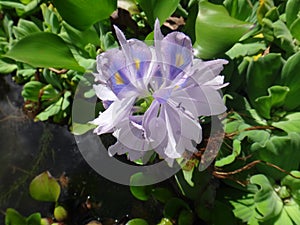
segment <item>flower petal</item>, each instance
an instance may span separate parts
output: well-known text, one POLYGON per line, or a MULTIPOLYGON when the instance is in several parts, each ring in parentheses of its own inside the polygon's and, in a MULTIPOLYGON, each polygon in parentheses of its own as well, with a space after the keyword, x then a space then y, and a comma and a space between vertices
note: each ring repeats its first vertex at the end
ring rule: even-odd
POLYGON ((112 103, 111 104, 108 108, 95 119, 89 123, 91 123, 97 125, 98 125, 98 127, 94 129, 94 134, 95 132, 98 136, 104 133, 112 132, 113 128, 122 120, 127 117, 128 117, 132 107, 135 100, 135 97, 128 99, 117 100, 112 103))

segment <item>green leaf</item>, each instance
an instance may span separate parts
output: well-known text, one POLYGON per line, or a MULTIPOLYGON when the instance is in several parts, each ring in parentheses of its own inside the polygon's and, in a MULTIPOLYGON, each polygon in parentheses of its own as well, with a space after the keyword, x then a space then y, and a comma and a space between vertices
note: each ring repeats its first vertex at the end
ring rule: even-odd
POLYGON ((49 119, 49 117, 53 116, 59 113, 61 110, 62 109, 63 97, 60 97, 57 101, 49 106, 44 110, 36 116, 35 120, 38 121, 44 121, 49 119))
POLYGON ((192 211, 190 210, 189 210, 183 209, 185 210, 181 210, 178 217, 178 225, 193 225, 194 223, 194 215, 192 211))
POLYGON ((52 101, 58 98, 59 98, 60 94, 59 91, 58 91, 50 84, 49 84, 45 86, 41 89, 42 94, 41 99, 43 101, 48 100, 52 101))
POLYGON ((146 221, 143 219, 139 218, 135 218, 135 219, 130 220, 124 225, 148 225, 147 221, 146 221))
POLYGON ((252 28, 252 24, 230 17, 224 6, 218 5, 213 4, 206 1, 200 1, 199 4, 199 9, 198 13, 195 27, 196 31, 196 41, 194 47, 196 50, 196 55, 201 58, 207 59, 215 57, 231 48, 238 40, 252 28))
POLYGON ((259 191, 254 195, 255 206, 258 211, 261 215, 258 219, 264 221, 268 220, 279 215, 283 207, 283 204, 281 200, 274 190, 268 179, 263 175, 262 174, 258 174, 251 177, 250 179, 250 183, 259 185, 260 187, 259 191))
POLYGON ((151 190, 152 192, 153 186, 152 185, 142 186, 136 186, 133 184, 139 184, 139 180, 143 180, 144 178, 142 173, 137 173, 133 175, 132 175, 130 179, 130 190, 134 197, 135 197, 140 200, 145 201, 149 199, 151 195, 151 190))
POLYGON ((5 221, 5 225, 24 225, 24 224, 26 225, 26 220, 20 213, 15 210, 11 208, 9 208, 6 210, 5 221))
POLYGON ((290 31, 294 38, 295 37, 299 42, 300 40, 300 17, 294 21, 291 26, 290 31))
POLYGON ((160 22, 160 24, 163 24, 168 17, 174 12, 179 4, 180 0, 136 0, 136 1, 141 7, 145 12, 149 22, 149 24, 152 28, 154 25, 155 19, 158 18, 160 22))
POLYGON ((252 13, 253 6, 250 5, 248 1, 242 0, 225 0, 224 3, 223 3, 229 12, 231 16, 237 19, 242 20, 246 20, 252 13))
MULTIPOLYGON (((290 190, 293 197, 297 202, 299 205, 300 203, 300 179, 295 178, 290 175, 286 175, 281 181, 281 185, 283 186, 287 186, 290 190)), ((291 173, 293 176, 300 177, 300 171, 291 171, 291 173)))
POLYGON ((18 22, 18 25, 13 27, 13 32, 14 34, 18 40, 26 36, 34 33, 41 32, 41 31, 37 25, 31 21, 26 20, 22 19, 21 18, 18 22))
MULTIPOLYGON (((300 208, 298 204, 292 200, 289 203, 284 206, 284 210, 290 218, 294 223, 292 224, 300 224, 300 208)), ((286 223, 285 220, 284 223, 286 223)))
POLYGON ((98 21, 108 18, 115 9, 117 9, 117 0, 63 0, 65 1, 57 0, 52 0, 55 6, 62 17, 65 21, 74 27, 80 30, 88 29, 92 25, 98 21))
POLYGON ((232 163, 240 153, 241 151, 241 141, 237 139, 236 138, 233 142, 233 150, 231 154, 225 157, 220 159, 215 162, 215 166, 219 167, 223 167, 224 166, 232 163))
POLYGON ((232 59, 237 58, 242 56, 253 55, 254 55, 261 51, 266 49, 266 47, 265 43, 256 42, 254 43, 247 43, 245 44, 237 43, 229 50, 225 53, 232 59))
POLYGON ((272 109, 275 109, 280 107, 283 106, 287 95, 289 91, 289 88, 287 87, 277 86, 273 86, 269 88, 268 89, 268 96, 266 96, 258 97, 255 101, 255 106, 256 110, 260 113, 260 115, 264 117, 264 118, 271 119, 272 114, 271 113, 272 109))
POLYGON ((41 225, 41 214, 39 213, 36 213, 32 214, 28 217, 26 219, 27 225, 41 225))
POLYGON ((71 69, 83 72, 85 71, 77 62, 74 58, 69 48, 63 40, 58 36, 54 34, 50 33, 34 33, 36 34, 29 35, 17 42, 9 52, 3 56, 19 61, 30 64, 35 67, 53 67, 58 68, 71 69))
POLYGON ((163 203, 165 203, 171 198, 174 196, 172 192, 169 189, 157 187, 157 188, 152 189, 152 193, 150 194, 152 194, 154 198, 163 203))
POLYGON ((171 219, 172 219, 176 218, 181 211, 182 209, 189 210, 190 210, 190 208, 186 202, 181 199, 177 198, 171 198, 166 204, 163 212, 164 216, 165 217, 171 219))
POLYGON ((288 27, 290 28, 293 22, 299 17, 300 5, 300 0, 288 0, 286 4, 286 11, 285 9, 286 15, 286 22, 288 27))
POLYGON ((26 83, 23 88, 22 93, 21 93, 25 100, 29 100, 31 101, 38 102, 40 99, 40 95, 42 88, 46 85, 38 81, 31 81, 27 83, 26 83))
POLYGON ((156 225, 173 225, 173 224, 170 219, 166 218, 162 218, 161 221, 156 225))
POLYGON ((71 132, 75 135, 81 135, 97 127, 97 126, 92 124, 86 123, 88 124, 82 124, 73 122, 71 129, 71 132))
POLYGON ((288 59, 286 63, 283 67, 281 75, 281 81, 282 85, 289 87, 290 90, 286 97, 285 103, 284 105, 288 110, 292 110, 300 106, 299 96, 300 88, 299 84, 300 82, 300 76, 297 76, 300 70, 300 52, 298 52, 292 56, 288 59))
POLYGON ((29 189, 30 194, 35 200, 42 201, 53 202, 57 202, 58 199, 60 195, 61 190, 60 186, 56 180, 56 179, 52 177, 50 173, 47 171, 39 175, 34 178, 30 184, 29 189))
POLYGON ((0 74, 7 74, 11 73, 18 68, 16 64, 11 64, 4 61, 0 59, 0 74))
POLYGON ((290 113, 285 116, 286 117, 281 118, 281 120, 277 122, 273 122, 272 125, 273 126, 277 128, 281 129, 288 133, 291 132, 296 132, 300 133, 300 112, 295 112, 297 113, 290 113))
POLYGON ((247 79, 247 93, 251 103, 255 106, 255 99, 261 96, 267 95, 267 89, 272 86, 280 74, 283 63, 283 59, 282 59, 280 54, 274 53, 270 53, 263 57, 261 57, 257 60, 252 60, 248 67, 247 76, 246 81, 247 79))
MULTIPOLYGON (((281 136, 273 135, 271 136, 264 146, 258 145, 253 145, 250 150, 253 151, 253 156, 258 159, 271 163, 282 169, 288 171, 298 169, 300 160, 300 155, 296 149, 300 149, 300 133, 290 132, 284 136, 283 133, 281 136)), ((260 171, 269 176, 275 179, 281 179, 286 174, 272 167, 265 165, 257 165, 256 168, 260 171)))

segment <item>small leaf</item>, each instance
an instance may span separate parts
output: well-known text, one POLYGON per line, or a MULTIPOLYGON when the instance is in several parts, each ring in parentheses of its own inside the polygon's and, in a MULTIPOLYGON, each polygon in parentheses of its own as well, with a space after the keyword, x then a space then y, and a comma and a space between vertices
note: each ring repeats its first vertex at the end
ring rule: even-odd
POLYGON ((300 16, 298 19, 293 22, 290 29, 291 33, 293 36, 294 37, 299 41, 300 41, 300 16))
POLYGON ((232 163, 240 153, 241 151, 241 141, 236 139, 233 142, 233 150, 231 154, 225 157, 220 159, 215 162, 215 166, 219 167, 223 167, 224 166, 232 163))
POLYGON ((115 9, 117 9, 117 0, 84 0, 86 1, 80 0, 63 0, 65 1, 58 0, 54 0, 53 2, 58 11, 64 20, 71 25, 76 28, 80 30, 85 30, 98 21, 108 18, 115 9))
POLYGON ((27 83, 24 86, 22 91, 22 95, 25 99, 26 100, 35 101, 33 102, 38 102, 40 98, 40 95, 41 89, 46 85, 38 81, 31 81, 27 83))
POLYGON ((39 213, 36 213, 32 214, 28 217, 26 219, 27 225, 41 225, 41 214, 39 213))
POLYGON ((7 74, 11 73, 18 68, 16 64, 11 64, 4 61, 0 59, 0 74, 7 74))
POLYGON ((168 189, 164 188, 158 188, 160 187, 152 189, 152 193, 150 194, 152 194, 154 198, 163 203, 166 203, 169 199, 173 197, 173 193, 168 189))
POLYGON ((154 25, 155 20, 157 17, 162 25, 168 17, 174 12, 179 4, 180 0, 136 0, 137 2, 145 12, 147 16, 149 23, 149 24, 152 28, 154 25))
POLYGON ((26 220, 20 213, 15 210, 11 208, 9 208, 6 210, 5 219, 5 225, 26 225, 26 220))
POLYGON ((35 67, 43 67, 47 68, 52 67, 58 68, 71 69, 83 72, 85 71, 83 67, 79 66, 77 62, 74 58, 70 50, 64 41, 58 36, 54 34, 50 33, 41 33, 43 32, 29 35, 17 42, 9 52, 3 56, 19 61, 30 64, 35 67))
POLYGON ((145 219, 138 218, 134 218, 136 219, 133 219, 127 222, 125 225, 148 225, 147 221, 143 220, 145 219))
POLYGON ((272 109, 281 107, 282 106, 283 106, 287 95, 289 91, 289 88, 287 87, 277 86, 273 86, 269 88, 268 89, 268 96, 266 96, 258 97, 255 101, 255 108, 261 116, 265 117, 263 118, 271 119, 271 113, 272 109))
POLYGON ((61 110, 62 108, 63 98, 62 96, 59 100, 49 106, 44 110, 36 116, 35 120, 44 121, 49 119, 49 117, 53 116, 59 113, 61 110))
POLYGON ((162 218, 161 221, 156 225, 173 225, 173 224, 170 219, 166 218, 162 218))
POLYGON ((254 43, 247 43, 245 44, 237 43, 229 50, 225 53, 232 59, 237 58, 243 56, 254 55, 258 53, 258 52, 266 49, 266 45, 264 43, 256 42, 254 43))
POLYGON ((30 184, 29 191, 31 196, 35 199, 39 201, 56 202, 57 202, 58 199, 60 195, 60 190, 61 192, 60 186, 56 180, 56 179, 52 177, 50 173, 47 171, 35 177, 30 184))

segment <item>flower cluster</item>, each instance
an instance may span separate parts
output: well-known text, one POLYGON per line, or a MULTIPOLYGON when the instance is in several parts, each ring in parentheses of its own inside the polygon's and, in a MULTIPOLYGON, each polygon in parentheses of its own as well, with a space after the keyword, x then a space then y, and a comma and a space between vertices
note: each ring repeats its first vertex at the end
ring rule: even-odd
POLYGON ((172 160, 180 158, 185 154, 197 151, 196 146, 202 139, 202 130, 198 120, 199 116, 217 115, 223 113, 226 109, 218 89, 224 87, 223 76, 218 75, 228 61, 224 60, 203 61, 194 58, 191 40, 182 32, 172 32, 164 37, 160 30, 158 19, 155 24, 154 35, 154 46, 149 46, 141 41, 134 39, 127 40, 122 32, 115 26, 115 31, 121 47, 117 49, 108 50, 97 57, 97 73, 94 74, 96 83, 94 87, 96 94, 102 101, 106 110, 98 115, 100 116, 91 122, 97 126, 94 131, 98 135, 105 133, 113 133, 117 140, 115 144, 109 147, 108 151, 110 155, 127 153, 130 160, 145 158, 154 152, 158 153, 161 158, 172 160))

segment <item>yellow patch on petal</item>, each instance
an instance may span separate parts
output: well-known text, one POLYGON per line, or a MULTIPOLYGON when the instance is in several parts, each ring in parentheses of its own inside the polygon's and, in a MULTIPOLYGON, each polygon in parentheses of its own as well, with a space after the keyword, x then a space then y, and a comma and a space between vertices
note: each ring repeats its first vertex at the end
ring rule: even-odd
POLYGON ((121 76, 117 71, 115 74, 115 76, 114 74, 116 84, 119 85, 124 84, 124 82, 121 76))
POLYGON ((141 69, 140 68, 140 60, 138 59, 136 59, 134 60, 136 69, 137 70, 141 69))
POLYGON ((184 59, 182 55, 183 54, 176 54, 176 60, 175 64, 178 68, 179 67, 184 64, 184 59))

